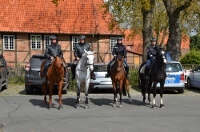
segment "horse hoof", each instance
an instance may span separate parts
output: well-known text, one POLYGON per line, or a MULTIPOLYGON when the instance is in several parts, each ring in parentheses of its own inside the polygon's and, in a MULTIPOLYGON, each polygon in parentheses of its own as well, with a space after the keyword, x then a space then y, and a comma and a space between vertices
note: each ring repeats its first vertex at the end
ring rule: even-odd
POLYGON ((60 110, 63 109, 63 105, 59 105, 58 109, 60 110))
POLYGON ((113 108, 117 107, 116 106, 116 104, 113 104, 113 108))
POLYGON ((160 104, 160 108, 165 108, 164 104, 160 104))
POLYGON ((80 108, 80 105, 76 104, 75 108, 76 106, 76 109, 78 109, 80 108))
POLYGON ((155 104, 154 105, 153 103, 152 108, 157 108, 155 104))
POLYGON ((85 109, 88 109, 90 107, 87 105, 85 105, 85 109))
POLYGON ((122 105, 120 103, 119 108, 122 108, 122 105))
POLYGON ((49 105, 49 106, 50 111, 53 107, 52 105, 49 105))

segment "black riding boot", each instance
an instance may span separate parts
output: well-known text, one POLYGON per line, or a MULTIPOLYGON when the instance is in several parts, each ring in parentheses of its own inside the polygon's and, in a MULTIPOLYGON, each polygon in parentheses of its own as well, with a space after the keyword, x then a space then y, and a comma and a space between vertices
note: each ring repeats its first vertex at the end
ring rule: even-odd
POLYGON ((107 73, 105 77, 108 77, 106 78, 110 77, 110 65, 107 65, 107 73))
POLYGON ((72 81, 75 77, 75 73, 76 65, 72 64, 71 67, 72 77, 72 81))
POLYGON ((149 71, 147 70, 149 70, 147 65, 145 68, 145 78, 148 79, 149 79, 149 71))
POLYGON ((48 68, 44 67, 43 72, 43 76, 42 83, 46 83, 46 79, 47 73, 48 68))
POLYGON ((127 66, 125 67, 126 73, 126 78, 129 79, 129 67, 127 66))

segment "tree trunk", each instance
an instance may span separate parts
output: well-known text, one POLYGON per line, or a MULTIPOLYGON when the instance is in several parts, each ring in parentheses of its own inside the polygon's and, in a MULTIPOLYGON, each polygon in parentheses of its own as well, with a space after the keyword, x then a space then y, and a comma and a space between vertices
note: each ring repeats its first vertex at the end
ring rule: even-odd
POLYGON ((143 63, 145 60, 146 62, 147 54, 146 50, 149 44, 150 44, 150 40, 152 36, 152 25, 153 13, 153 9, 155 4, 155 0, 151 0, 150 2, 151 4, 151 8, 147 9, 143 8, 145 7, 142 8, 143 22, 143 28, 142 32, 143 36, 143 61, 142 59, 143 63))
POLYGON ((169 37, 167 43, 167 50, 170 54, 172 60, 179 60, 179 59, 181 55, 181 33, 179 23, 179 18, 181 11, 185 10, 187 8, 191 5, 192 0, 190 0, 186 1, 183 5, 177 6, 179 7, 174 8, 174 0, 163 0, 163 2, 165 6, 167 13, 167 14, 169 18, 169 37))
POLYGON ((181 33, 179 25, 179 14, 173 14, 169 16, 169 37, 167 43, 167 51, 169 51, 170 55, 172 60, 179 60, 179 58, 181 55, 181 33))

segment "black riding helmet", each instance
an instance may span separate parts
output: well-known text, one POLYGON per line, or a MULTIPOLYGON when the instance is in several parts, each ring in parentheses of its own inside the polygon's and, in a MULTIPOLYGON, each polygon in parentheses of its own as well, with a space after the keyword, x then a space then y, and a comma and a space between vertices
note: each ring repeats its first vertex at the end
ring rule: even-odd
POLYGON ((117 40, 123 40, 123 37, 118 37, 117 40))
POLYGON ((57 40, 57 37, 55 35, 51 35, 50 38, 52 40, 57 40))
POLYGON ((156 42, 158 40, 155 38, 151 38, 151 42, 156 42))
POLYGON ((79 40, 84 40, 85 39, 85 35, 80 35, 79 38, 79 40))

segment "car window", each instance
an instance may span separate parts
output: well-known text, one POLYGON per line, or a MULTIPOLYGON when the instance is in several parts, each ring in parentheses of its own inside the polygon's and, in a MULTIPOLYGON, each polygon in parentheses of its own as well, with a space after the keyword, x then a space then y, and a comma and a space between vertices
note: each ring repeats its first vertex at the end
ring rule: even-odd
POLYGON ((166 71, 169 72, 177 72, 182 71, 182 68, 180 64, 178 63, 168 63, 166 66, 166 71))
POLYGON ((30 63, 32 65, 41 65, 41 63, 46 59, 44 58, 31 58, 30 63))
POLYGON ((2 56, 2 58, 0 58, 0 64, 4 65, 5 67, 7 65, 5 60, 2 56))
POLYGON ((107 66, 103 65, 101 66, 97 65, 95 66, 94 64, 94 72, 106 72, 107 70, 107 66))
POLYGON ((199 66, 194 70, 196 71, 200 71, 200 66, 199 66))

